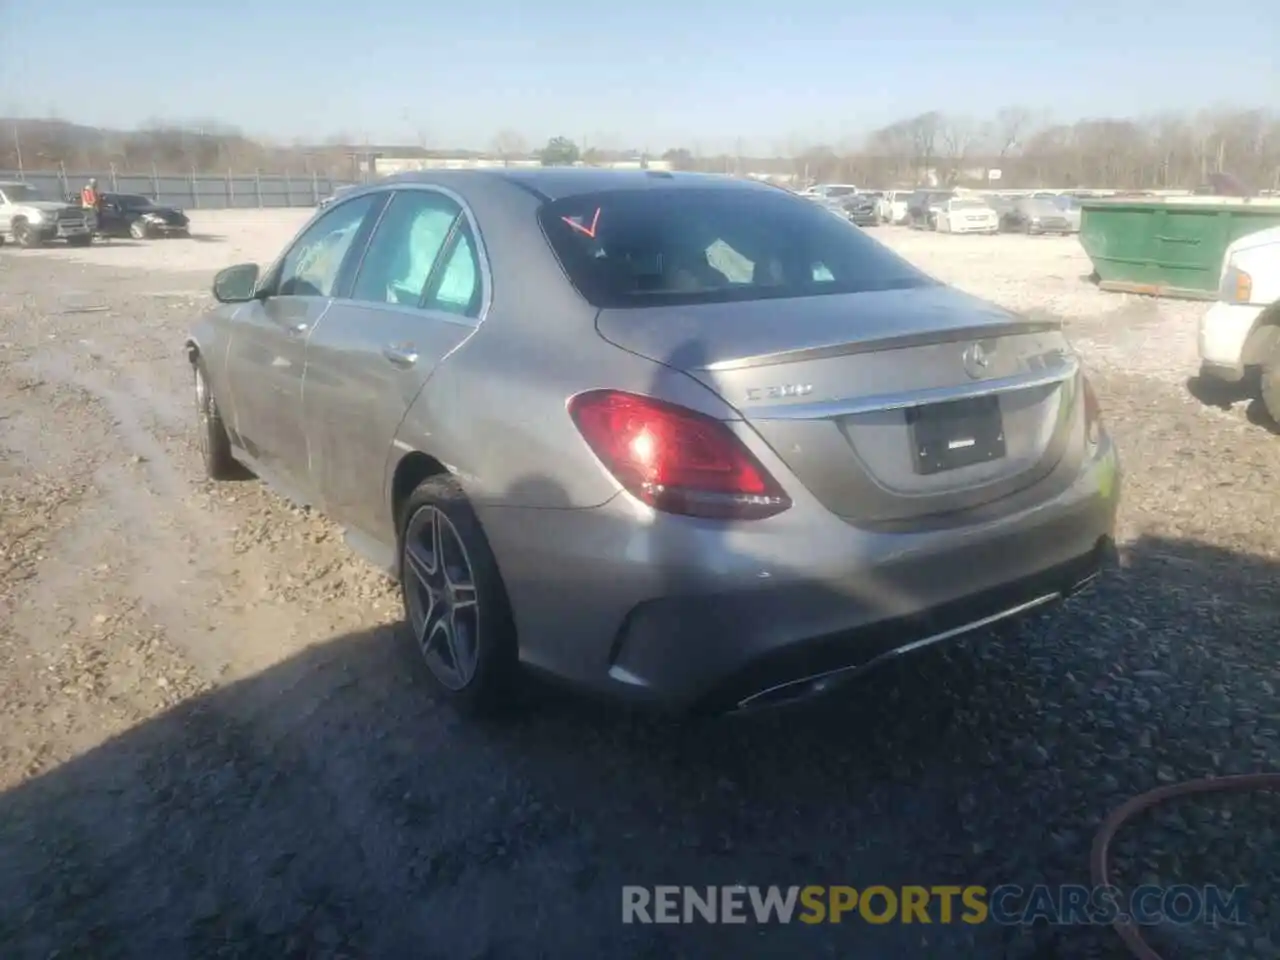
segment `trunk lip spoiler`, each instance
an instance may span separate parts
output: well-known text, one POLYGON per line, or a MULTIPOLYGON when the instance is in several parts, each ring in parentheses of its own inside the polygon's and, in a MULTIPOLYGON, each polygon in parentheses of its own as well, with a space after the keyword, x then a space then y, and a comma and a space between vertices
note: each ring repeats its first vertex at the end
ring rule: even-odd
POLYGON ((693 369, 710 372, 726 372, 787 363, 807 361, 971 340, 987 340, 1005 336, 1031 334, 1062 331, 1062 322, 1054 320, 970 324, 922 332, 879 337, 863 341, 821 345, 784 350, 714 362, 693 369))
POLYGON ((907 393, 874 395, 838 400, 799 404, 781 404, 743 409, 743 413, 749 420, 817 420, 904 409, 919 406, 985 396, 1016 390, 1022 390, 1058 384, 1075 378, 1082 368, 1075 354, 1063 353, 1055 366, 1010 376, 981 380, 954 386, 921 389, 907 393))

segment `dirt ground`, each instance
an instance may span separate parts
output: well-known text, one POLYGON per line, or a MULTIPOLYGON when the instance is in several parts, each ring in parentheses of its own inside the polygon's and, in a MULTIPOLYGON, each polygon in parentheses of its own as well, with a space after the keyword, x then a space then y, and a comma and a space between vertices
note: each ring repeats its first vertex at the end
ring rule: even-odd
MULTIPOLYGON (((1251 402, 1190 386, 1200 305, 1103 294, 1088 284, 1089 263, 1073 239, 942 236, 883 227, 877 236, 944 280, 1023 312, 1063 317, 1093 374, 1126 469, 1121 534, 1126 566, 1089 595, 1011 637, 977 638, 895 664, 840 700, 757 719, 681 727, 575 701, 547 700, 516 724, 468 724, 434 701, 399 620, 398 594, 345 547, 336 528, 251 481, 216 485, 201 481, 183 336, 219 266, 275 256, 306 212, 193 212, 193 241, 115 242, 88 249, 0 250, 0 958, 362 957, 1119 957, 1113 933, 1093 928, 865 925, 761 928, 622 926, 622 884, 1088 883, 1087 849, 1100 818, 1130 795, 1174 779, 1273 768, 1278 764, 1280 437, 1251 402)), ((1263 796, 1180 805, 1137 826, 1115 853, 1123 881, 1248 884, 1253 912, 1244 927, 1158 929, 1151 937, 1183 955, 1280 957, 1280 805, 1263 796)))

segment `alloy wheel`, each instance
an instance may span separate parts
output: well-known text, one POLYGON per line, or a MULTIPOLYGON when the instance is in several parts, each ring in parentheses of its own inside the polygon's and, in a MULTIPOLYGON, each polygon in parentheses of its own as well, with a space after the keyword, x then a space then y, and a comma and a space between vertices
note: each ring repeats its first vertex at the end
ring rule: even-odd
POLYGON ((423 658, 437 680, 450 691, 461 691, 472 681, 478 668, 480 611, 471 561, 457 529, 445 514, 434 506, 427 505, 418 509, 409 520, 404 537, 402 563, 407 612, 411 627, 423 658))

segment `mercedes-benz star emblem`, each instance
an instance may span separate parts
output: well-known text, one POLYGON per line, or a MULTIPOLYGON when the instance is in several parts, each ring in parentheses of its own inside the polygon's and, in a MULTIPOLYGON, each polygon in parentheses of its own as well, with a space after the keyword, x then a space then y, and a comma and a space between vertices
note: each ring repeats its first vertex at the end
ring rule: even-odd
POLYGON ((962 353, 962 363, 967 374, 973 379, 981 379, 989 366, 990 362, 989 356, 980 343, 973 343, 962 353))

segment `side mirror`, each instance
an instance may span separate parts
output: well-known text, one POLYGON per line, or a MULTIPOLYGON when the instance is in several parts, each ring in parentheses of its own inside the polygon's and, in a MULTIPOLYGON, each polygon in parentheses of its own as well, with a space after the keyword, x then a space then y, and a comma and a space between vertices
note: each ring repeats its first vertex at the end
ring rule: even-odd
POLYGON ((254 299, 261 268, 255 263, 244 263, 225 268, 216 274, 212 286, 212 293, 220 303, 243 303, 254 299))

